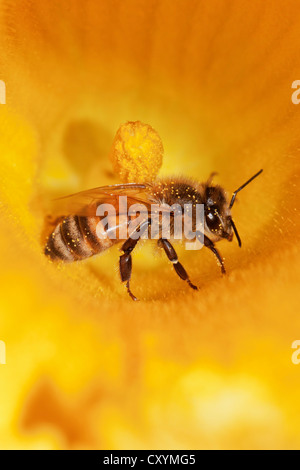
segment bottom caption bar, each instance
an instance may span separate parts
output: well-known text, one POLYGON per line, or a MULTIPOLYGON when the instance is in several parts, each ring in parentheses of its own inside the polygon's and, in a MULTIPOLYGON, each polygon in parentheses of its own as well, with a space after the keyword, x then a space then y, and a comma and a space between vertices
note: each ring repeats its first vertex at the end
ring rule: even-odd
MULTIPOLYGON (((68 467, 79 469, 110 468, 117 466, 121 466, 124 468, 141 468, 146 466, 149 468, 167 465, 175 466, 182 465, 194 465, 200 462, 200 456, 197 460, 197 455, 199 456, 200 451, 179 451, 151 450, 147 451, 141 450, 123 451, 115 450, 111 451, 101 450, 63 450, 53 451, 49 450, 43 451, 41 450, 34 453, 31 451, 22 451, 22 462, 26 463, 26 452, 31 456, 27 459, 30 463, 31 468, 41 468, 40 465, 46 463, 50 466, 59 464, 60 468, 65 462, 68 467)), ((18 456, 18 453, 13 454, 18 456)))

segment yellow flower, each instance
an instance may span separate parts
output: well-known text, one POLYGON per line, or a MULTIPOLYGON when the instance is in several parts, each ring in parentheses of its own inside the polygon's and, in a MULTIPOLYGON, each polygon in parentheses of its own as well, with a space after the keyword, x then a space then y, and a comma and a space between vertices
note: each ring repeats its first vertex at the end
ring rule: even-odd
POLYGON ((298 448, 300 366, 291 361, 293 341, 299 339, 298 285, 299 281, 299 144, 300 110, 291 100, 293 80, 299 79, 299 37, 300 15, 296 2, 262 1, 123 0, 99 2, 12 2, 0 1, 0 78, 6 84, 6 104, 0 104, 1 205, 0 340, 6 344, 6 364, 0 364, 0 448, 56 449, 209 448, 298 448), (228 277, 222 278, 211 254, 203 250, 195 255, 179 247, 177 251, 193 282, 202 287, 195 293, 173 273, 172 266, 162 257, 155 257, 150 242, 134 254, 132 288, 142 302, 133 303, 117 279, 118 248, 86 262, 59 267, 45 260, 41 239, 46 203, 53 197, 120 181, 112 170, 109 155, 115 132, 125 121, 140 121, 150 124, 161 136, 165 150, 161 175, 182 174, 204 181, 212 171, 218 171, 218 180, 230 193, 262 167, 265 173, 243 192, 233 211, 244 246, 241 251, 236 244, 220 243, 219 249, 226 259, 228 277))

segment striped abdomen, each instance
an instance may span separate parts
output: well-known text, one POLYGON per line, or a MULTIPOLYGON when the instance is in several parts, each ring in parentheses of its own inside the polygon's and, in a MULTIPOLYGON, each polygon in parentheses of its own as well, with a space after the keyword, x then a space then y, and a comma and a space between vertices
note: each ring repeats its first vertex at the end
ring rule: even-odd
POLYGON ((70 262, 87 258, 100 253, 115 244, 119 240, 109 238, 106 232, 106 228, 102 223, 100 217, 88 217, 87 216, 69 216, 60 221, 48 238, 44 252, 52 260, 61 260, 65 262, 70 262), (97 234, 102 233, 101 239, 97 234))

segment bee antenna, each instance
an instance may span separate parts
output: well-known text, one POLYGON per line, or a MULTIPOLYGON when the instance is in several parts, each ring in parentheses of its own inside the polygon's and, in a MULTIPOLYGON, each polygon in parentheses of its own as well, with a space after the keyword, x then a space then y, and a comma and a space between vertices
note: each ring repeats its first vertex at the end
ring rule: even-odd
POLYGON ((239 247, 241 247, 242 243, 241 244, 241 240, 236 227, 234 222, 230 216, 230 222, 233 229, 238 242, 239 247))
POLYGON ((212 182, 214 177, 219 174, 216 172, 212 172, 209 177, 207 181, 207 185, 210 186, 212 182))
MULTIPOLYGON (((246 186, 254 179, 263 172, 263 169, 262 169, 258 172, 247 181, 234 192, 229 206, 229 209, 231 209, 235 201, 237 193, 243 189, 246 186)), ((236 234, 237 234, 236 229, 233 223, 233 227, 236 234)))

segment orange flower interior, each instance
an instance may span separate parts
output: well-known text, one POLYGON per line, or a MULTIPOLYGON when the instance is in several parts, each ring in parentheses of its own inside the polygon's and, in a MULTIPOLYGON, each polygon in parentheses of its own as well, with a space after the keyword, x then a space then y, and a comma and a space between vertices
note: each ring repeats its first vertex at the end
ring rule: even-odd
POLYGON ((0 339, 6 344, 6 364, 0 364, 0 440, 2 448, 99 449, 299 448, 298 427, 300 408, 298 397, 300 365, 292 363, 292 343, 299 338, 298 298, 299 270, 299 144, 300 110, 291 100, 291 83, 299 77, 299 37, 300 13, 293 1, 239 1, 133 0, 101 2, 39 2, 32 0, 16 5, 7 0, 0 1, 0 79, 6 83, 6 104, 0 104, 1 206, 1 254, 0 339), (228 275, 222 278, 212 255, 205 249, 195 253, 176 246, 180 260, 201 291, 194 292, 176 276, 169 262, 155 250, 151 243, 144 244, 133 256, 132 288, 141 302, 132 302, 120 282, 117 270, 119 252, 117 246, 100 257, 64 266, 51 265, 44 256, 40 237, 49 199, 127 179, 128 175, 117 176, 109 156, 115 131, 124 121, 148 122, 160 135, 165 149, 160 175, 183 175, 205 181, 213 170, 219 173, 216 179, 230 194, 262 167, 265 172, 240 194, 232 211, 244 246, 222 242, 217 246, 225 259, 228 275))

